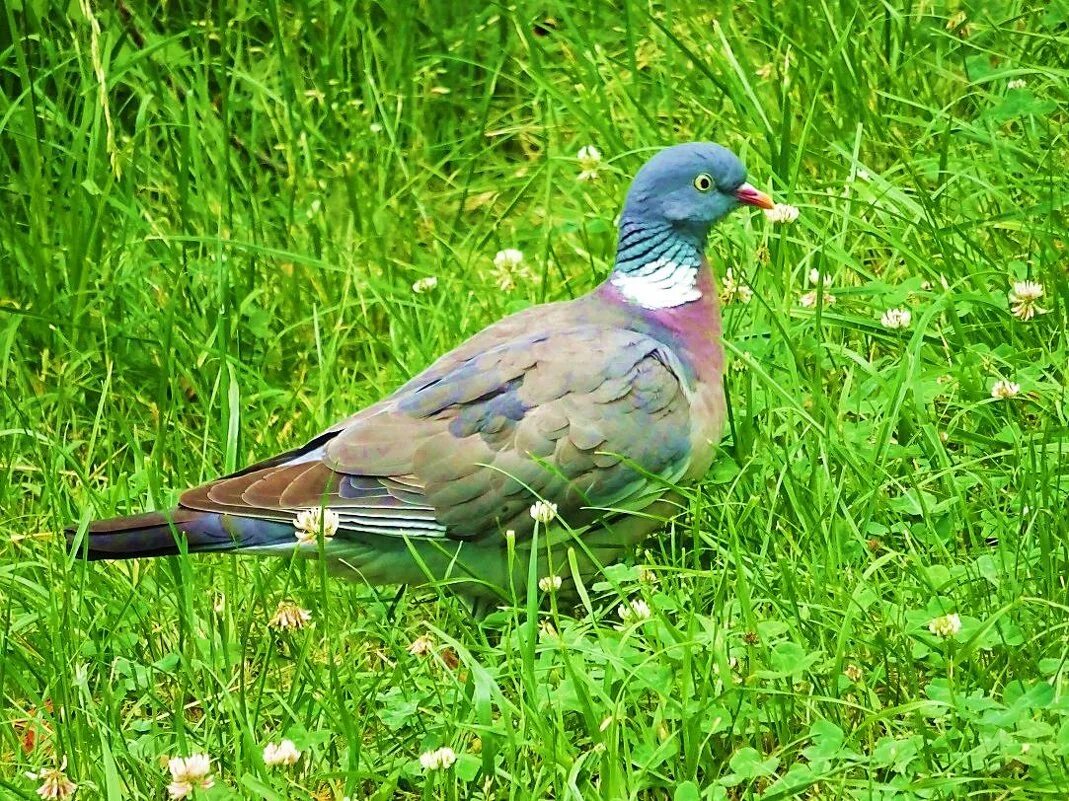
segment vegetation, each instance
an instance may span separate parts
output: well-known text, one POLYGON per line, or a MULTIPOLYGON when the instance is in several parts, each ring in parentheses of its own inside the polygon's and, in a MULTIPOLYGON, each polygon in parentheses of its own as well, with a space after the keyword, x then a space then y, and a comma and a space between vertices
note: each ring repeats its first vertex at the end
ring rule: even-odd
POLYGON ((0 796, 37 799, 32 773, 64 766, 81 799, 162 799, 168 794, 167 757, 209 754, 213 788, 179 765, 196 798, 908 799, 1064 797, 1069 789, 1069 470, 1066 203, 1069 198, 1069 4, 982 0, 951 4, 707 2, 344 3, 333 0, 250 3, 13 0, 0 11, 0 570, 0 796), (616 566, 573 607, 547 592, 474 621, 458 600, 437 591, 378 592, 330 577, 322 564, 218 556, 87 566, 64 554, 63 525, 170 504, 177 490, 292 446, 389 391, 446 349, 515 308, 582 293, 604 278, 614 255, 614 219, 630 176, 655 148, 692 138, 721 141, 744 157, 754 183, 802 210, 796 223, 779 225, 742 210, 715 230, 709 255, 736 285, 725 306, 730 418, 719 460, 684 512, 628 564, 616 566), (295 765, 265 766, 264 747, 288 737, 302 754, 295 765), (284 599, 311 613, 306 627, 269 625, 284 599), (579 181, 578 149, 592 144, 604 157, 595 180, 579 181), (1024 310, 1008 295, 1024 279, 1045 291, 1024 310), (651 610, 622 622, 617 608, 641 598, 651 610), (890 308, 910 311, 905 328, 880 323, 890 308), (521 249, 520 266, 494 265, 495 252, 521 249))

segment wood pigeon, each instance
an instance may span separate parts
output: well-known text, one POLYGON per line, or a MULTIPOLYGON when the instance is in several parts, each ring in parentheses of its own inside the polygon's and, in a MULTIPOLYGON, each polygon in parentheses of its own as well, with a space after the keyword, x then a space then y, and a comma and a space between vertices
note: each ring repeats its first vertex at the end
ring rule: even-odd
POLYGON ((435 580, 459 581, 463 595, 498 598, 508 587, 525 588, 533 546, 539 576, 568 574, 573 563, 583 574, 613 561, 663 523, 677 505, 671 485, 699 480, 710 467, 723 418, 721 323, 714 277, 703 250, 711 227, 740 204, 772 209, 772 200, 747 182, 745 167, 730 150, 713 143, 686 143, 659 151, 639 170, 625 198, 613 271, 604 283, 578 299, 532 307, 498 321, 450 352, 381 401, 332 426, 298 448, 184 492, 175 509, 93 522, 85 533, 69 528, 68 544, 90 560, 147 557, 202 551, 236 551, 272 555, 322 555, 334 568, 368 584, 417 584, 435 580))

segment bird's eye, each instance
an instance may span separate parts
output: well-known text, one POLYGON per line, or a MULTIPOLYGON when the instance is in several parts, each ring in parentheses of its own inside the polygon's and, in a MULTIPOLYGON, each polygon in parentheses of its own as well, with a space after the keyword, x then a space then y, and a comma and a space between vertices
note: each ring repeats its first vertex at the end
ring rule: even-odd
POLYGON ((694 187, 701 192, 707 192, 713 187, 714 183, 710 175, 701 172, 694 180, 694 187))

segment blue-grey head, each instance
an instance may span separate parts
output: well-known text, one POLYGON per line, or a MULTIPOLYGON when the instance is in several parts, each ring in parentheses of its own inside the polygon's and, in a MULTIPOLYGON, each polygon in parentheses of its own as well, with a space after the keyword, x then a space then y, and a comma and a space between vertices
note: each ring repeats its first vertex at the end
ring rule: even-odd
POLYGON ((703 243, 711 226, 741 204, 771 209, 774 205, 770 197, 746 182, 746 169, 736 155, 721 145, 704 142, 692 142, 669 147, 657 153, 639 170, 628 192, 621 219, 623 223, 660 227, 667 223, 680 234, 703 243))

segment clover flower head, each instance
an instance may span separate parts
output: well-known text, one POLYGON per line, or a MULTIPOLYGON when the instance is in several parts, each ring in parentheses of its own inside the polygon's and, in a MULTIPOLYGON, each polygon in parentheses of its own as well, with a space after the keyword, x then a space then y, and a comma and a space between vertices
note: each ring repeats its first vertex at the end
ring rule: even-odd
POLYGON ((1007 400, 1016 397, 1020 392, 1021 388, 1019 384, 1008 380, 1000 379, 993 384, 991 391, 991 397, 998 400, 1007 400))
POLYGON ((556 518, 558 510, 557 504, 555 503, 539 500, 530 507, 530 516, 537 522, 543 524, 547 524, 556 518))
POLYGON ((892 330, 899 329, 905 329, 910 326, 912 317, 910 310, 903 308, 893 308, 884 312, 880 321, 884 327, 892 330))
POLYGON ((951 637, 960 632, 961 628, 960 616, 956 613, 946 614, 933 619, 929 622, 928 627, 929 631, 936 636, 944 638, 951 637))
POLYGON ((577 179, 580 181, 590 181, 595 180, 598 176, 598 171, 602 161, 601 153, 592 145, 587 145, 580 148, 577 154, 577 158, 581 171, 577 179))
POLYGON ((295 522, 295 535, 300 545, 315 543, 318 535, 322 530, 323 538, 333 537, 337 532, 340 525, 340 517, 337 511, 329 508, 317 507, 312 507, 301 510, 297 515, 295 522))
POLYGON ((435 750, 424 752, 419 758, 420 764, 424 770, 428 771, 447 770, 456 762, 456 755, 452 748, 444 746, 435 750))
POLYGON ((800 214, 800 210, 795 206, 787 204, 781 204, 777 203, 773 208, 763 210, 766 217, 770 222, 778 224, 787 224, 794 223, 798 218, 800 214))
POLYGON ((290 601, 286 600, 279 603, 275 612, 269 622, 270 627, 280 630, 295 630, 304 628, 311 621, 311 612, 290 601))
POLYGON ((1008 296, 1011 307, 1011 313, 1022 321, 1029 321, 1038 314, 1042 314, 1046 311, 1038 306, 1038 302, 1046 292, 1041 283, 1029 280, 1013 282, 1008 296))
POLYGON ((294 765, 300 759, 301 753, 296 747, 294 742, 289 739, 284 739, 277 743, 270 743, 263 749, 263 761, 267 767, 286 767, 294 765))

